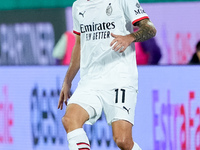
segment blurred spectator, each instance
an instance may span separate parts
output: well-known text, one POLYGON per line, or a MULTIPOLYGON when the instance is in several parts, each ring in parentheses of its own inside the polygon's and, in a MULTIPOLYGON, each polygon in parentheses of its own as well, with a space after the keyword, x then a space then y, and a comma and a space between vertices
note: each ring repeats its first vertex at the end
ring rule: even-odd
POLYGON ((57 62, 55 63, 58 65, 68 65, 70 64, 71 54, 71 53, 73 49, 73 47, 75 43, 75 37, 73 33, 71 32, 65 32, 61 37, 55 46, 53 50, 53 57, 56 58, 57 62))
POLYGON ((157 65, 161 57, 161 52, 160 48, 157 44, 155 38, 152 38, 148 40, 143 42, 139 42, 135 43, 136 49, 136 56, 137 64, 140 65, 157 65))
POLYGON ((196 45, 196 50, 191 59, 189 62, 189 64, 200 64, 200 41, 198 41, 196 45))

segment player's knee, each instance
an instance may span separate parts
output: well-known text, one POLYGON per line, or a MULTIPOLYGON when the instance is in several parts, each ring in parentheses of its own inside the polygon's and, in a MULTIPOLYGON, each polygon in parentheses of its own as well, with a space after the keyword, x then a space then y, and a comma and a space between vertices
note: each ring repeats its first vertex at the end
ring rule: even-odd
POLYGON ((66 115, 62 117, 62 123, 67 132, 67 133, 71 131, 72 129, 72 127, 74 127, 76 123, 75 124, 75 120, 74 120, 66 115))
POLYGON ((132 140, 129 139, 131 138, 121 137, 114 137, 114 140, 118 147, 123 150, 128 150, 132 148, 132 140))
POLYGON ((70 120, 67 116, 63 116, 62 119, 62 123, 65 127, 66 123, 67 125, 70 120))

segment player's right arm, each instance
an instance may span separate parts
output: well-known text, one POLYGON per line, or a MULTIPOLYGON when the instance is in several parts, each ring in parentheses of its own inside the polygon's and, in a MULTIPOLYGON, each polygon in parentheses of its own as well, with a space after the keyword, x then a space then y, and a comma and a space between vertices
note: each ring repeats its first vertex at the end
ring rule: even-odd
POLYGON ((71 86, 72 81, 77 73, 80 67, 80 35, 76 35, 76 41, 72 52, 70 64, 67 72, 63 82, 62 88, 60 94, 60 96, 58 104, 58 109, 61 109, 62 111, 64 101, 67 106, 67 100, 70 96, 70 92, 71 86))

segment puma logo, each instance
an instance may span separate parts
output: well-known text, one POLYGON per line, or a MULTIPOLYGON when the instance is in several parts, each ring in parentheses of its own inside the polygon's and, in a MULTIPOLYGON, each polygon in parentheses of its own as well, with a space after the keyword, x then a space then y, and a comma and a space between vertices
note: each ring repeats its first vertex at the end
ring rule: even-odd
POLYGON ((82 12, 84 13, 80 12, 79 11, 79 16, 80 14, 83 18, 86 11, 82 12))
POLYGON ((127 109, 124 105, 123 108, 124 109, 128 112, 128 115, 131 108, 127 109))

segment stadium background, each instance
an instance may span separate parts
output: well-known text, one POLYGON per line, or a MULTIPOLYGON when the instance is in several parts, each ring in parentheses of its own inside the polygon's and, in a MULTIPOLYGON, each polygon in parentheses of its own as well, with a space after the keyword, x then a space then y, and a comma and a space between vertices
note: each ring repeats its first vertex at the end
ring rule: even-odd
MULTIPOLYGON (((61 123, 61 118, 64 112, 56 109, 59 93, 66 70, 69 66, 56 66, 52 53, 54 47, 63 33, 72 30, 71 11, 71 6, 74 1, 66 0, 31 0, 27 1, 23 0, 14 0, 4 1, 0 0, 0 108, 0 150, 43 150, 47 149, 52 150, 67 150, 67 144, 66 135, 61 123)), ((198 65, 187 66, 188 62, 195 50, 195 44, 200 38, 200 22, 198 19, 200 12, 200 1, 179 1, 143 0, 141 2, 143 7, 148 14, 155 25, 158 31, 156 39, 161 49, 162 55, 159 65, 153 66, 139 66, 139 86, 138 103, 136 109, 135 125, 133 128, 133 137, 141 146, 145 150, 200 150, 200 88, 199 79, 200 69, 198 65)), ((91 142, 92 149, 118 150, 112 139, 112 134, 111 127, 107 126, 104 115, 94 126, 84 126, 85 129, 91 142)), ((75 89, 80 75, 76 75, 72 89, 72 93, 75 89)))

